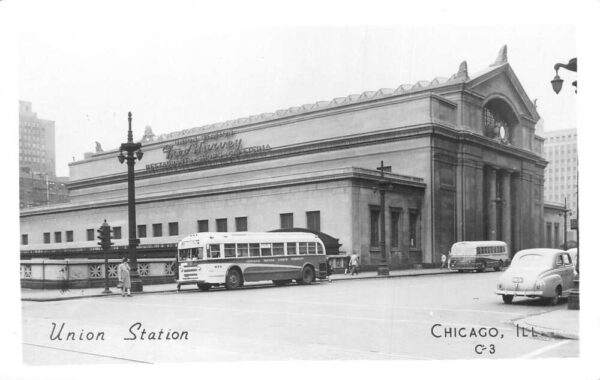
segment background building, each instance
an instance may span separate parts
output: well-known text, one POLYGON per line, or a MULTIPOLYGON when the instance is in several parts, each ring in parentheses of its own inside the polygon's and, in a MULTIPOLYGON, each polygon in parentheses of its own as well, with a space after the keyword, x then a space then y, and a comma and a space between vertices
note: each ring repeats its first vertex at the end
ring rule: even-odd
MULTIPOLYGON (((491 66, 471 76, 464 61, 453 75, 333 99, 186 130, 146 139, 143 161, 136 165, 137 232, 140 256, 174 257, 174 243, 186 235, 201 231, 261 231, 297 227, 323 232, 338 239, 343 253, 358 252, 364 267, 375 267, 382 260, 380 213, 385 212, 386 247, 392 267, 439 265, 441 255, 448 252, 453 242, 467 240, 505 240, 512 251, 544 245, 544 209, 543 178, 546 161, 541 157, 543 140, 534 133, 539 116, 508 62, 505 46, 491 66), (392 168, 383 178, 377 169, 382 163, 392 168), (381 208, 379 191, 386 190, 385 210, 381 208)), ((56 255, 88 257, 98 253, 95 231, 105 218, 115 231, 115 253, 123 252, 127 244, 127 169, 118 162, 119 148, 94 153, 86 159, 70 163, 70 203, 21 211, 22 258, 56 255)))
MULTIPOLYGON (((545 131, 540 127, 540 135, 545 138, 543 156, 548 162, 545 172, 544 192, 546 201, 556 204, 566 205, 569 212, 568 220, 577 218, 577 188, 578 164, 577 141, 577 129, 565 129, 550 131, 545 131)), ((568 240, 575 240, 576 231, 570 229, 570 222, 567 227, 567 236, 568 240)))
POLYGON ((32 109, 31 102, 19 101, 19 174, 20 196, 20 207, 31 207, 69 201, 66 186, 67 178, 57 178, 55 163, 55 121, 40 119, 32 109))

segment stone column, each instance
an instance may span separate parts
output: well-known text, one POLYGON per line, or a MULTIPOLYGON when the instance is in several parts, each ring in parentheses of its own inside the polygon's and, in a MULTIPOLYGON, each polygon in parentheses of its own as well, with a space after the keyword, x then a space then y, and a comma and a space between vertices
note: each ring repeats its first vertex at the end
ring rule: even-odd
POLYGON ((502 196, 503 200, 502 205, 502 234, 503 234, 502 238, 506 243, 508 247, 508 252, 511 252, 511 229, 511 219, 511 173, 508 171, 504 171, 502 174, 502 196))
POLYGON ((488 197, 487 202, 488 210, 488 240, 497 240, 497 209, 496 200, 497 196, 496 192, 497 186, 496 182, 497 172, 496 168, 492 167, 488 167, 488 177, 487 175, 488 183, 488 197))

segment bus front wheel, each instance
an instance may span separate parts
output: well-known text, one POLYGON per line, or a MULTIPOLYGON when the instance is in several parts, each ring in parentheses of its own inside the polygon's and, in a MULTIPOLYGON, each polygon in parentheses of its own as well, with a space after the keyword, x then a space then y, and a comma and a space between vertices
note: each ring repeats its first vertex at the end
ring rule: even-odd
POLYGON ((240 272, 236 269, 233 269, 229 270, 226 277, 226 281, 225 285, 228 290, 231 290, 236 289, 240 286, 242 281, 240 272))
POLYGON ((305 266, 302 271, 302 277, 298 280, 299 284, 305 285, 309 284, 314 281, 315 276, 314 274, 314 270, 309 266, 305 266))

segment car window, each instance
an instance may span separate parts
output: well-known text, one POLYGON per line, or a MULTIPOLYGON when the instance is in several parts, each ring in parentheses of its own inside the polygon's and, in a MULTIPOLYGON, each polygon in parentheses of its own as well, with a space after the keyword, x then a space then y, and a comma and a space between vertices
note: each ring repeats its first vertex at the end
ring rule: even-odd
POLYGON ((563 262, 562 255, 558 255, 556 258, 556 265, 558 266, 562 266, 563 264, 563 262))
POLYGON ((520 267, 539 267, 541 266, 546 267, 551 266, 551 258, 545 257, 538 254, 533 253, 531 254, 526 254, 522 255, 511 262, 511 266, 520 267))
POLYGON ((572 264, 572 262, 570 256, 567 254, 563 254, 562 257, 563 255, 563 260, 566 266, 567 265, 572 264))

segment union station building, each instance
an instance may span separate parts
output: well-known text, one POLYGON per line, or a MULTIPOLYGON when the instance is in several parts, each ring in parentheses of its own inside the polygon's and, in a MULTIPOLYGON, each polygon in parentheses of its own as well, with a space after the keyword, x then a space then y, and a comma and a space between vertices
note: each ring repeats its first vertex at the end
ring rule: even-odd
MULTIPOLYGON (((150 252, 156 257, 174 257, 174 243, 186 235, 201 231, 269 231, 284 228, 303 228, 323 232, 339 240, 341 254, 359 253, 363 266, 376 266, 382 258, 380 235, 383 226, 391 268, 414 265, 437 265, 454 242, 468 240, 506 240, 511 253, 544 244, 543 172, 547 162, 541 156, 543 139, 534 134, 539 115, 507 60, 506 47, 502 48, 496 60, 482 71, 471 75, 464 61, 451 76, 356 94, 158 136, 148 130, 141 142, 144 156, 135 166, 138 249, 142 257, 150 252), (385 189, 385 210, 381 210, 381 191, 385 189), (385 226, 379 225, 382 211, 385 216, 385 226), (383 164, 389 171, 377 169, 383 164)), ((99 255, 96 231, 105 219, 114 230, 116 252, 127 247, 127 169, 117 161, 118 148, 87 155, 86 159, 70 163, 69 203, 21 210, 21 258, 81 257, 99 255)))

